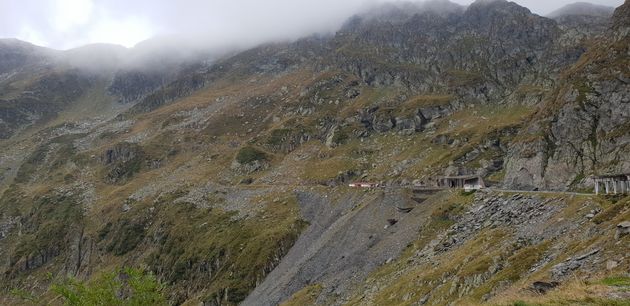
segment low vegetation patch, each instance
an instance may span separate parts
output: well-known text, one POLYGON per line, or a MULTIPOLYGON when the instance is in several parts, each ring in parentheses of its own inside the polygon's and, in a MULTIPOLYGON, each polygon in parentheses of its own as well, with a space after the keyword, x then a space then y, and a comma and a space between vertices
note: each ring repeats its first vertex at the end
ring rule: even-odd
POLYGON ((35 198, 33 206, 28 213, 22 215, 23 220, 22 235, 19 241, 11 253, 11 260, 9 263, 11 267, 9 274, 15 274, 20 273, 25 266, 27 270, 37 268, 59 255, 68 247, 68 242, 69 238, 72 234, 77 232, 78 228, 82 225, 83 219, 82 209, 76 198, 70 196, 58 194, 51 192, 47 195, 35 198))
POLYGON ((199 208, 189 203, 174 203, 172 198, 167 197, 157 202, 153 224, 148 228, 145 240, 151 245, 145 263, 165 284, 169 285, 169 300, 175 303, 179 303, 192 299, 213 303, 233 305, 240 303, 256 285, 261 280, 273 269, 280 259, 290 248, 306 225, 297 214, 295 196, 273 195, 282 200, 274 201, 261 198, 256 200, 265 206, 265 211, 261 215, 245 219, 238 218, 235 212, 229 212, 216 208, 199 208))
POLYGON ((260 150, 252 146, 247 146, 242 148, 241 148, 237 154, 236 159, 237 162, 241 164, 247 164, 256 161, 262 161, 268 159, 267 154, 260 150))
POLYGON ((168 305, 164 294, 165 288, 157 279, 153 274, 139 269, 126 268, 124 269, 119 269, 113 272, 104 273, 88 282, 82 282, 73 278, 68 279, 63 282, 52 285, 52 291, 58 295, 63 301, 65 305, 71 306, 96 305, 168 305))
POLYGON ((292 134, 293 130, 284 128, 282 129, 276 129, 272 131, 269 137, 266 142, 268 145, 273 146, 277 146, 282 145, 285 140, 292 134))
POLYGON ((625 287, 630 287, 630 277, 626 276, 611 276, 613 277, 609 277, 602 280, 602 284, 610 286, 625 287))
MULTIPOLYGON (((145 228, 145 223, 143 220, 127 219, 123 219, 115 225, 116 228, 112 231, 112 239, 107 247, 107 251, 111 252, 115 255, 120 256, 129 252, 136 248, 142 241, 146 235, 145 228)), ((103 235, 110 230, 111 223, 108 223, 104 229, 99 233, 103 235)))
POLYGON ((453 96, 449 95, 422 95, 418 96, 415 96, 403 103, 403 108, 409 110, 413 110, 425 107, 430 107, 447 105, 453 100, 453 96))
POLYGON ((606 206, 604 210, 595 216, 592 221, 598 224, 612 220, 624 211, 630 208, 630 198, 620 201, 610 201, 611 203, 606 206))
POLYGON ((286 301, 280 304, 282 306, 295 306, 310 305, 314 305, 317 298, 323 289, 322 285, 316 284, 315 285, 311 285, 304 288, 294 294, 286 301))

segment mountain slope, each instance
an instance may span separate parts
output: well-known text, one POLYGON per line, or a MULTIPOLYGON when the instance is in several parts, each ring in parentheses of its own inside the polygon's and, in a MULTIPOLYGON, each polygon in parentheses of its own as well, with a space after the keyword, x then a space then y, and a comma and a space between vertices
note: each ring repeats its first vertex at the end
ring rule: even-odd
MULTIPOLYGON (((125 64, 126 51, 110 46, 95 46, 115 69, 87 69, 59 55, 42 58, 28 47, 14 48, 1 84, 3 137, 0 141, 0 304, 17 304, 25 296, 44 304, 59 298, 49 287, 72 277, 88 282, 104 272, 137 266, 157 276, 170 302, 213 305, 296 303, 344 304, 481 303, 513 304, 516 299, 537 300, 521 291, 536 281, 560 282, 559 300, 566 302, 572 286, 571 277, 594 282, 621 275, 629 268, 622 252, 629 236, 613 239, 616 225, 628 218, 628 199, 563 194, 526 194, 489 191, 474 195, 454 191, 416 195, 411 185, 433 185, 441 175, 479 174, 492 186, 528 189, 579 190, 587 187, 589 174, 628 171, 627 150, 627 33, 627 3, 603 26, 591 27, 592 19, 573 19, 570 24, 539 16, 511 2, 479 0, 467 8, 442 0, 423 4, 391 4, 353 17, 333 36, 310 36, 293 42, 271 43, 209 61, 207 56, 169 59, 169 50, 144 59, 150 64, 163 61, 163 66, 125 64), (379 182, 388 188, 366 191, 344 187, 356 180, 379 182), (617 264, 606 270, 608 260, 617 264)), ((597 300, 616 302, 624 290, 608 286, 580 291, 597 290, 597 300)))

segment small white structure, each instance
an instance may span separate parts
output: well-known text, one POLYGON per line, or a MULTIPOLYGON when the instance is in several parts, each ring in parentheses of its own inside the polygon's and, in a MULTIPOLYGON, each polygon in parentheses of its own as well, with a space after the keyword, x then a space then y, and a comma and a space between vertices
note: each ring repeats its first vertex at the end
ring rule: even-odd
POLYGON ((446 188, 454 188, 452 189, 462 188, 466 191, 478 190, 486 188, 485 182, 481 176, 473 175, 469 175, 467 176, 451 176, 439 178, 437 183, 439 187, 446 188))
POLYGON ((377 183, 358 182, 357 182, 353 183, 351 183, 350 182, 349 187, 356 188, 375 188, 379 187, 379 184, 377 183))
POLYGON ((479 190, 485 187, 481 186, 483 185, 477 184, 465 184, 464 186, 464 190, 467 192, 469 192, 473 190, 479 190))
POLYGON ((595 193, 598 194, 602 191, 605 191, 606 194, 621 194, 630 193, 630 174, 617 174, 613 175, 609 175, 595 176, 592 178, 594 182, 595 186, 595 193))

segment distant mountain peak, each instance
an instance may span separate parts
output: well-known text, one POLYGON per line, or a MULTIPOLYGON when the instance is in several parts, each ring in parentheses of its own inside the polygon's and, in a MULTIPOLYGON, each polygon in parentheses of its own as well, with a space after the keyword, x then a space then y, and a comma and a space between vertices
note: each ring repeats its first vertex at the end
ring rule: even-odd
POLYGON ((515 4, 515 3, 507 1, 508 0, 476 0, 470 5, 473 6, 479 6, 484 5, 482 6, 491 5, 498 5, 515 4))
POLYGON ((5 73, 11 70, 29 63, 38 62, 46 58, 54 55, 57 51, 37 46, 28 42, 13 38, 6 38, 4 39, 0 39, 0 74, 5 73))
POLYGON ((403 21, 417 14, 428 13, 447 14, 456 13, 460 13, 464 11, 465 7, 463 6, 448 0, 428 0, 420 3, 407 1, 385 3, 372 7, 354 17, 370 20, 371 19, 393 21, 403 21))
POLYGON ((509 1, 505 0, 477 0, 468 7, 468 11, 480 11, 478 10, 490 11, 513 12, 521 14, 531 14, 531 11, 529 9, 514 2, 509 1))
POLYGON ((577 15, 609 18, 612 16, 615 9, 612 7, 600 5, 595 4, 586 2, 578 2, 571 4, 567 5, 559 9, 554 11, 547 16, 553 18, 557 18, 567 16, 573 16, 577 15))
POLYGON ((477 0, 470 5, 465 12, 465 16, 470 20, 476 23, 490 24, 496 21, 495 18, 503 19, 503 22, 512 22, 509 20, 527 18, 534 15, 529 9, 518 4, 517 3, 504 0, 477 0))
POLYGON ((492 3, 501 2, 505 3, 509 1, 506 0, 477 0, 473 3, 476 4, 488 4, 492 3))
POLYGON ((460 12, 464 10, 464 6, 458 4, 447 0, 428 0, 423 3, 421 7, 424 10, 433 12, 448 13, 460 12))
POLYGON ((14 38, 0 38, 0 48, 17 48, 27 50, 33 50, 39 48, 41 48, 29 42, 24 41, 14 38))

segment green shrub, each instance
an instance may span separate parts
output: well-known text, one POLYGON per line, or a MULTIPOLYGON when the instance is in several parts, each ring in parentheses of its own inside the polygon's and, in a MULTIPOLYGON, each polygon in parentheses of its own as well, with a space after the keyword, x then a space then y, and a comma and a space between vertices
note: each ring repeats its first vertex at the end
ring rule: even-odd
POLYGON ((118 256, 121 256, 135 249, 143 240, 146 234, 144 221, 140 220, 133 220, 123 219, 118 226, 113 237, 113 239, 106 249, 111 252, 118 256))
POLYGON ((125 268, 110 273, 106 273, 91 282, 84 283, 75 279, 71 278, 60 284, 54 284, 52 287, 53 292, 57 293, 64 301, 64 305, 79 305, 83 306, 98 305, 167 305, 165 297, 163 293, 164 287, 159 283, 154 275, 137 269, 125 268))
POLYGON ((292 131, 291 129, 276 129, 271 132, 271 134, 267 140, 267 144, 275 146, 282 145, 283 141, 284 142, 285 138, 291 135, 292 131))
POLYGON ((332 141, 335 144, 341 144, 345 142, 349 137, 343 130, 339 130, 335 132, 333 136, 332 141))
POLYGON ((48 146, 46 145, 41 145, 34 151, 28 156, 19 168, 14 182, 20 183, 24 183, 28 182, 31 178, 37 171, 38 167, 43 163, 46 157, 48 146))
POLYGON ((460 194, 462 196, 466 196, 464 197, 470 196, 476 193, 478 191, 473 189, 474 190, 466 191, 461 191, 460 194))
POLYGON ((596 216, 592 221, 598 224, 605 222, 611 221, 625 210, 630 208, 630 201, 626 201, 614 203, 612 200, 613 204, 608 207, 603 211, 596 216))
POLYGON ((28 213, 22 215, 23 221, 27 226, 23 226, 22 235, 16 244, 10 264, 11 266, 11 273, 21 273, 21 268, 14 265, 21 259, 30 257, 37 256, 43 253, 49 253, 54 255, 45 256, 45 261, 49 260, 68 246, 67 240, 70 235, 81 227, 83 222, 83 216, 81 206, 75 197, 52 193, 35 199, 28 213))
POLYGON ((612 276, 614 277, 609 277, 602 280, 602 283, 609 286, 626 287, 630 287, 630 277, 622 276, 612 276))
POLYGON ((267 158, 266 154, 263 152, 251 146, 247 146, 240 149, 236 157, 237 162, 241 164, 247 164, 255 161, 259 161, 266 160, 267 158))
POLYGON ((433 211, 430 215, 435 219, 441 221, 453 221, 454 217, 458 215, 463 209, 463 205, 458 204, 454 203, 450 203, 450 204, 445 206, 445 205, 441 206, 433 211))

